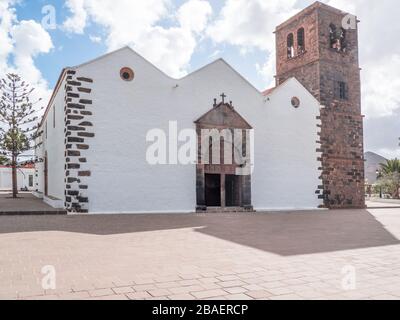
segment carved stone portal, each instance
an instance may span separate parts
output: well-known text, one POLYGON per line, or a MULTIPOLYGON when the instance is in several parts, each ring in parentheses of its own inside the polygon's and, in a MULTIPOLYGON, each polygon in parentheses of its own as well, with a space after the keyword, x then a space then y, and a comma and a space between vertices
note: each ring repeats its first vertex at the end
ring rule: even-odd
POLYGON ((251 196, 251 170, 246 171, 242 169, 249 164, 250 158, 250 131, 252 128, 244 118, 234 110, 232 103, 225 103, 224 98, 226 97, 223 93, 222 98, 222 102, 218 104, 214 103, 214 107, 195 122, 198 140, 198 155, 196 171, 196 184, 197 204, 196 208, 198 212, 211 210, 253 211, 251 196))

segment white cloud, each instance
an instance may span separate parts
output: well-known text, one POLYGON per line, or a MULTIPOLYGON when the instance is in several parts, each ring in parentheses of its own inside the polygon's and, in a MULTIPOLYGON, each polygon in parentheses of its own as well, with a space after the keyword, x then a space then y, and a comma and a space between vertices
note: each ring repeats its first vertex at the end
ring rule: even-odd
POLYGON ((128 43, 140 53, 168 74, 175 77, 181 77, 187 74, 187 69, 197 44, 198 35, 205 29, 208 19, 212 12, 211 7, 207 1, 191 0, 181 6, 177 13, 177 18, 179 22, 179 27, 164 28, 159 26, 150 28, 141 34, 137 41, 128 43))
POLYGON ((212 13, 212 9, 210 5, 207 1, 195 0, 190 0, 181 6, 178 11, 177 17, 179 22, 182 29, 189 30, 193 31, 198 33, 203 31, 208 23, 208 19, 212 13))
POLYGON ((258 74, 265 79, 265 89, 268 88, 275 87, 275 79, 274 77, 276 73, 276 57, 275 55, 272 51, 269 57, 264 64, 261 65, 257 63, 255 66, 258 74))
POLYGON ((86 11, 84 7, 84 0, 68 0, 65 2, 65 6, 69 9, 72 14, 72 16, 67 19, 64 23, 63 25, 65 29, 66 30, 73 33, 83 34, 84 30, 86 26, 87 19, 87 15, 86 11))
POLYGON ((375 118, 392 116, 396 110, 400 110, 400 99, 398 93, 400 90, 400 82, 399 78, 400 70, 400 41, 396 41, 400 32, 400 25, 398 22, 398 1, 394 0, 369 1, 365 0, 355 0, 351 1, 341 0, 325 0, 327 4, 338 7, 345 11, 356 14, 361 21, 359 26, 360 62, 362 69, 362 83, 363 111, 368 118, 375 118))
POLYGON ((216 43, 227 43, 239 47, 240 52, 243 56, 254 48, 260 49, 266 53, 266 62, 262 65, 256 64, 256 69, 269 85, 272 83, 275 72, 275 65, 274 61, 275 49, 275 38, 273 32, 276 26, 297 12, 295 8, 296 0, 271 0, 267 1, 261 0, 227 0, 224 5, 218 17, 208 29, 207 33, 212 40, 216 43))
POLYGON ((393 116, 396 110, 400 110, 400 98, 399 94, 400 90, 400 79, 399 75, 400 71, 400 54, 388 54, 388 55, 372 62, 363 70, 363 80, 362 84, 363 88, 363 108, 364 112, 368 118, 393 116))
POLYGON ((219 16, 216 20, 208 29, 208 34, 216 43, 224 42, 242 47, 256 47, 260 49, 270 51, 274 50, 274 38, 273 33, 275 26, 291 15, 295 13, 293 7, 297 0, 271 0, 267 1, 261 0, 227 0, 222 9, 219 16))
MULTIPOLYGON (((322 0, 326 3, 350 13, 356 14, 361 20, 359 27, 360 59, 362 68, 363 110, 368 118, 391 116, 393 112, 400 109, 398 94, 400 90, 400 62, 400 41, 395 41, 400 33, 400 25, 398 19, 397 1, 393 0, 370 1, 366 0, 322 0)), ((299 11, 298 4, 295 0, 271 0, 267 1, 261 0, 227 0, 224 5, 218 17, 207 30, 208 35, 217 43, 226 43, 238 46, 241 53, 247 53, 252 48, 257 48, 266 52, 266 59, 264 63, 255 65, 256 70, 265 80, 265 88, 274 84, 275 66, 275 41, 273 32, 276 26, 299 11)), ((300 9, 304 7, 304 3, 310 4, 314 1, 304 1, 300 9)))
POLYGON ((93 43, 100 43, 102 42, 102 38, 98 36, 90 35, 89 38, 93 43))
POLYGON ((42 88, 45 89, 48 83, 44 80, 40 71, 34 64, 34 57, 41 53, 48 53, 53 47, 52 41, 50 35, 44 30, 40 24, 32 20, 28 21, 22 21, 12 27, 11 36, 15 44, 13 49, 14 63, 14 67, 18 74, 21 74, 25 80, 32 84, 38 85, 42 88))
POLYGON ((7 73, 13 72, 18 74, 33 87, 36 89, 32 95, 30 100, 35 101, 41 98, 46 102, 51 93, 48 87, 48 83, 43 77, 40 71, 35 65, 34 58, 39 54, 44 53, 48 53, 53 47, 51 38, 47 31, 39 24, 32 20, 28 20, 18 21, 13 6, 19 1, 13 0, 0 0, 0 77, 2 77, 7 73))
POLYGON ((220 56, 221 56, 221 51, 217 49, 218 50, 213 51, 208 57, 210 59, 215 59, 220 56))
POLYGON ((179 77, 186 74, 186 68, 196 47, 200 35, 204 30, 212 11, 210 4, 203 0, 190 0, 183 4, 172 17, 177 26, 167 28, 159 25, 161 20, 171 18, 171 5, 170 0, 149 0, 145 1, 139 0, 104 0, 100 2, 93 0, 68 0, 73 15, 64 22, 64 27, 73 32, 82 33, 89 19, 95 23, 104 27, 107 34, 105 42, 110 52, 125 45, 129 45, 169 75, 179 77), (73 29, 68 21, 79 21, 79 28, 73 29), (87 16, 80 13, 84 10, 87 16))
POLYGON ((0 72, 7 69, 7 60, 13 48, 13 43, 12 39, 9 34, 13 24, 16 20, 15 11, 11 6, 15 1, 7 0, 0 0, 0 60, 0 72))
POLYGON ((344 11, 347 12, 354 14, 355 11, 356 13, 356 8, 362 4, 366 5, 364 4, 367 3, 363 0, 354 0, 350 1, 346 0, 326 0, 322 2, 324 2, 329 5, 344 11))

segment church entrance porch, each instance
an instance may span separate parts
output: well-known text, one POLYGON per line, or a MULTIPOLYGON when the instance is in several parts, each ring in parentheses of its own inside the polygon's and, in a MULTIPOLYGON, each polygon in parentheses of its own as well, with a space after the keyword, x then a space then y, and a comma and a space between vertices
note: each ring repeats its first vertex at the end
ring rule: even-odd
POLYGON ((251 196, 251 173, 250 166, 251 162, 250 153, 250 132, 252 128, 234 109, 233 104, 224 102, 225 95, 221 95, 223 101, 218 104, 215 102, 213 108, 195 122, 198 139, 198 160, 196 168, 196 194, 197 198, 196 209, 199 212, 244 212, 253 211, 251 196))

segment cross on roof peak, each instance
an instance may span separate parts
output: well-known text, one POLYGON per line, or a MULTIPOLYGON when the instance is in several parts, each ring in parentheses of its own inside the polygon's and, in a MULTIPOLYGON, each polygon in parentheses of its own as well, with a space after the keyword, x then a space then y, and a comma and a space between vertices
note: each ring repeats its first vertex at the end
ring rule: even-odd
POLYGON ((225 103, 225 98, 227 97, 223 92, 220 96, 222 97, 222 103, 225 103))

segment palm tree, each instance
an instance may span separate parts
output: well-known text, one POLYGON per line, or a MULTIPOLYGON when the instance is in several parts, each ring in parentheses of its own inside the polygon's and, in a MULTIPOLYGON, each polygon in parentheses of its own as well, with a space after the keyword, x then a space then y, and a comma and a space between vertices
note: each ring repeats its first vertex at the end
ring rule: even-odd
POLYGON ((380 164, 381 168, 380 174, 385 175, 385 174, 400 173, 400 160, 396 158, 392 160, 387 160, 387 163, 385 164, 380 164))
POLYGON ((378 184, 382 189, 382 187, 388 190, 392 195, 392 197, 398 199, 400 195, 400 160, 396 158, 397 159, 389 160, 384 164, 380 164, 381 170, 377 172, 378 174, 378 184))

